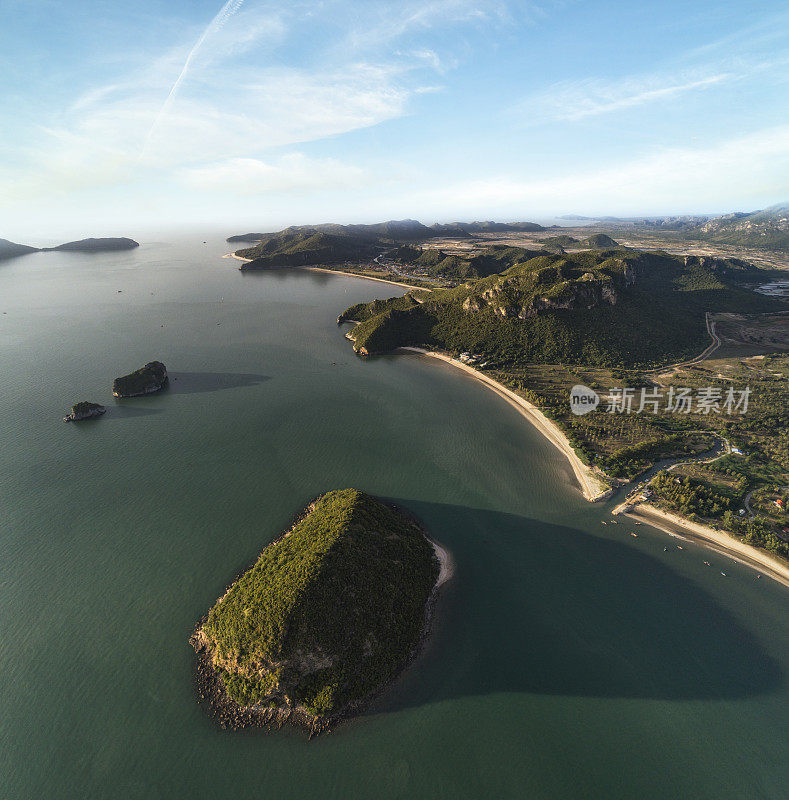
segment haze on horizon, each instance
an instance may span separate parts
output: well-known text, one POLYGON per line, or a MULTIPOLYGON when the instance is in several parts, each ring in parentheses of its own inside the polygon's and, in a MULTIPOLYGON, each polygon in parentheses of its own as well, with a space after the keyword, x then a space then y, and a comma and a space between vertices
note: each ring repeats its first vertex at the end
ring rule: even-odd
POLYGON ((639 4, 620 2, 512 2, 459 0, 271 3, 258 0, 142 0, 134 5, 83 0, 58 5, 44 0, 4 0, 0 78, 4 95, 0 165, 1 236, 19 240, 54 235, 132 234, 140 227, 205 223, 237 228, 414 217, 427 222, 457 219, 545 219, 566 213, 614 215, 716 213, 765 207, 789 198, 789 11, 783 3, 718 2, 639 4))

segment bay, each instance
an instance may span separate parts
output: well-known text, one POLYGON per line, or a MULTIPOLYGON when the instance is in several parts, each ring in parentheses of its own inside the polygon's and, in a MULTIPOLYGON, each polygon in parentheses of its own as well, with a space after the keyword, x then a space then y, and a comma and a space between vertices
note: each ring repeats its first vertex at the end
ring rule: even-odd
POLYGON ((783 798, 789 781, 787 746, 789 633, 785 589, 730 560, 689 545, 679 552, 667 536, 644 525, 634 540, 627 525, 601 526, 606 507, 585 503, 562 456, 499 397, 447 365, 410 355, 360 360, 334 321, 352 303, 394 294, 397 288, 349 277, 299 271, 245 274, 220 256, 229 248, 219 234, 160 234, 132 252, 101 254, 39 253, 0 263, 0 607, 0 796, 5 798, 268 797, 783 798), (190 632, 224 588, 312 497, 350 485, 393 500, 414 511, 456 560, 456 576, 441 592, 430 645, 416 663, 362 717, 310 742, 298 731, 224 731, 206 716, 193 695, 190 632), (112 400, 111 380, 156 358, 165 362, 172 378, 169 390, 146 398, 112 400), (84 399, 108 405, 104 418, 75 426, 60 421, 73 403, 84 399))

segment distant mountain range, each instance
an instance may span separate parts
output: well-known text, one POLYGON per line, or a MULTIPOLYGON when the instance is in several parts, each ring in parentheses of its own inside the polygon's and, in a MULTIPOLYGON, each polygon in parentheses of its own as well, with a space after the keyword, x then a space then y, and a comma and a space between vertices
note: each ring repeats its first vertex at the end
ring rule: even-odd
POLYGON ((567 220, 603 222, 652 230, 675 231, 690 239, 699 239, 729 245, 753 247, 782 251, 789 251, 789 204, 782 203, 755 212, 737 212, 715 217, 699 215, 672 216, 648 218, 586 217, 575 215, 566 215, 559 218, 567 220))
POLYGON ((762 210, 749 213, 738 212, 714 218, 701 225, 700 230, 709 239, 716 242, 739 245, 763 247, 768 249, 789 250, 789 204, 781 204, 762 210))
POLYGON ((15 243, 5 239, 0 239, 0 260, 17 257, 33 252, 58 251, 93 252, 115 251, 132 249, 138 247, 139 243, 129 238, 122 237, 118 238, 90 238, 69 242, 53 247, 39 248, 15 243))
POLYGON ((257 242, 286 234, 292 234, 301 236, 322 233, 337 236, 352 236, 360 239, 398 241, 416 241, 439 237, 450 236, 464 238, 480 233, 499 232, 538 232, 546 229, 542 225, 530 222, 518 222, 504 223, 488 221, 442 223, 426 226, 415 220, 395 220, 373 224, 358 224, 344 225, 332 223, 314 225, 292 226, 281 231, 242 234, 228 237, 227 242, 257 242))
MULTIPOLYGON (((417 221, 408 219, 365 225, 324 224, 308 226, 294 226, 273 233, 251 233, 228 237, 227 242, 255 242, 255 246, 236 251, 237 256, 251 260, 241 268, 249 270, 288 266, 341 264, 350 261, 375 258, 394 245, 412 244, 441 237, 468 238, 480 233, 507 231, 540 231, 545 229, 536 223, 522 222, 507 223, 483 222, 438 224, 428 227, 417 221)), ((463 274, 461 268, 452 271, 452 275, 463 274)), ((470 274, 489 274, 472 270, 470 274)))

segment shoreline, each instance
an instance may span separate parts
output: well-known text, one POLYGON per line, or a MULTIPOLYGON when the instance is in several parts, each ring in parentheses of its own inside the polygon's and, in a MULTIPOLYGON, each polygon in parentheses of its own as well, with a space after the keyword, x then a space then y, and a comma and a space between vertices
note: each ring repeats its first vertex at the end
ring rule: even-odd
POLYGON ((730 558, 741 564, 749 567, 789 588, 789 566, 778 558, 765 551, 745 543, 728 533, 683 518, 673 513, 665 511, 649 504, 639 503, 633 506, 622 504, 613 510, 611 514, 621 514, 659 529, 674 537, 679 537, 730 558))
MULTIPOLYGON (((343 275, 367 280, 385 283, 406 288, 411 290, 416 289, 423 291, 432 291, 432 289, 420 287, 414 285, 371 276, 364 275, 357 273, 314 266, 287 266, 282 269, 291 269, 302 270, 343 275)), ((230 258, 247 263, 253 260, 239 256, 234 253, 229 253, 222 256, 222 258, 230 258)))
POLYGON ((318 267, 307 266, 303 267, 296 267, 293 269, 302 269, 310 271, 344 275, 357 278, 385 283, 402 287, 413 290, 428 291, 432 291, 431 289, 427 289, 410 284, 403 283, 386 279, 369 276, 357 273, 318 267))
POLYGON ((454 358, 436 352, 414 347, 400 347, 398 351, 413 352, 439 359, 461 370, 490 388, 517 410, 550 442, 566 457, 581 488, 584 497, 590 502, 598 502, 607 498, 613 493, 614 489, 605 484, 602 478, 582 461, 574 451, 562 430, 551 420, 542 413, 539 408, 491 378, 454 358))

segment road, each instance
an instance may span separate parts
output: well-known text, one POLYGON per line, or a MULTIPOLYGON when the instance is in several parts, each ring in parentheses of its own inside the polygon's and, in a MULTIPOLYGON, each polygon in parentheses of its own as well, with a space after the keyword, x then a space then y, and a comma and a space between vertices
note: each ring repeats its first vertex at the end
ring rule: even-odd
POLYGON ((651 370, 645 374, 653 375, 686 366, 692 365, 709 358, 721 344, 720 338, 715 331, 715 322, 712 318, 709 312, 705 312, 705 322, 708 333, 712 339, 711 344, 707 346, 703 352, 692 359, 651 370))

